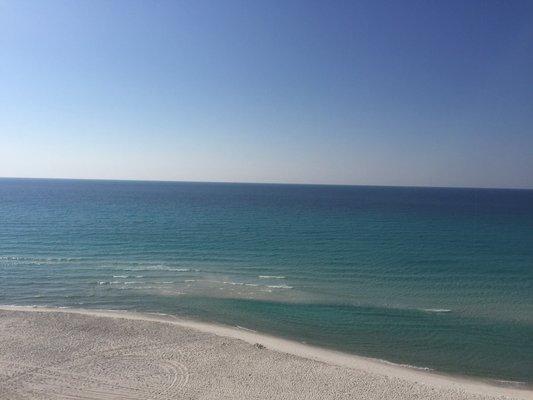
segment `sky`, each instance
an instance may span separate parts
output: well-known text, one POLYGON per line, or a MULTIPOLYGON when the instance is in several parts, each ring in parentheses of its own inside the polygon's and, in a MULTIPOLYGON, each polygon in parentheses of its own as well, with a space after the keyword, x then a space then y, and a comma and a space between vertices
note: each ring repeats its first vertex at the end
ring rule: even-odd
POLYGON ((96 1, 12 1, 0 0, 0 176, 73 178, 432 186, 533 188, 533 1, 314 1, 230 1, 96 1))

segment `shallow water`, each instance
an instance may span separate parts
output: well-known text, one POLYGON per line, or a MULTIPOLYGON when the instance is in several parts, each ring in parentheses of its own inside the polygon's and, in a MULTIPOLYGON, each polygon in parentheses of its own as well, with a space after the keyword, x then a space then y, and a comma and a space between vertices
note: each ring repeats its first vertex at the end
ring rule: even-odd
POLYGON ((345 351, 440 371, 533 383, 533 190, 502 190, 320 186, 0 179, 0 304, 68 306, 164 312, 246 327, 345 351))

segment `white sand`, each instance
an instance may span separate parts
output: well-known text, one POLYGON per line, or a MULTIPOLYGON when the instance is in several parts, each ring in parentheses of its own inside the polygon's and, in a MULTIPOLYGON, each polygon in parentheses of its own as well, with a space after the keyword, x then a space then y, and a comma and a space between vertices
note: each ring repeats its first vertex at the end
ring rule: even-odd
POLYGON ((253 399, 487 399, 504 398, 533 399, 533 390, 496 386, 480 381, 451 377, 389 364, 375 360, 322 349, 245 330, 178 319, 171 316, 119 312, 1 306, 0 311, 0 399, 253 399), (255 347, 255 343, 261 343, 266 349, 255 347))

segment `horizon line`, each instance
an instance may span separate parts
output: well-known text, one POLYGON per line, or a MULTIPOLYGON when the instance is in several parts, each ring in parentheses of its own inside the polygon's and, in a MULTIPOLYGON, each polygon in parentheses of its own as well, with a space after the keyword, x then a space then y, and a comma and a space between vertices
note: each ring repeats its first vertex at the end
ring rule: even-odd
POLYGON ((533 190, 533 187, 487 187, 463 186, 435 186, 413 185, 359 184, 323 183, 277 182, 250 182, 228 181, 215 181, 173 180, 145 179, 125 178, 127 179, 101 178, 80 178, 58 177, 26 177, 0 176, 0 179, 25 180, 52 180, 75 181, 93 181, 116 182, 173 183, 217 184, 237 184, 260 185, 315 186, 359 187, 404 188, 448 189, 467 189, 490 190, 533 190))

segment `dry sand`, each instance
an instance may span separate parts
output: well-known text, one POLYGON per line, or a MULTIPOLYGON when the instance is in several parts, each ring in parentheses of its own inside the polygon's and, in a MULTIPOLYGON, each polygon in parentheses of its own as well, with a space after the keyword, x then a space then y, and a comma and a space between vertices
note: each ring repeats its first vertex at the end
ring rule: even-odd
POLYGON ((445 376, 384 363, 379 361, 317 348, 244 330, 178 319, 170 316, 106 311, 14 307, 2 306, 0 310, 0 399, 258 399, 483 399, 508 398, 533 399, 533 391, 492 385, 484 382, 445 376))

